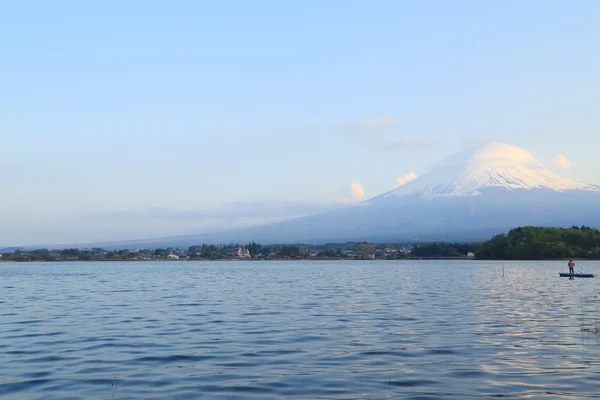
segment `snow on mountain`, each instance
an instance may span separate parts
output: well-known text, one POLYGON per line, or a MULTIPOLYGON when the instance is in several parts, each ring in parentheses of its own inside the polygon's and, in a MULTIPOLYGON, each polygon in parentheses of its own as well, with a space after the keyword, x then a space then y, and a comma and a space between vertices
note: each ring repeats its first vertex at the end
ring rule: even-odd
POLYGON ((540 162, 529 152, 518 147, 501 143, 489 143, 483 146, 473 147, 454 155, 435 165, 429 172, 406 184, 373 199, 375 201, 392 197, 402 197, 412 195, 417 195, 426 198, 445 196, 469 196, 481 194, 481 189, 493 187, 512 190, 523 189, 527 190, 538 189, 546 189, 560 192, 570 190, 600 191, 600 187, 587 184, 558 175, 542 167, 540 162))

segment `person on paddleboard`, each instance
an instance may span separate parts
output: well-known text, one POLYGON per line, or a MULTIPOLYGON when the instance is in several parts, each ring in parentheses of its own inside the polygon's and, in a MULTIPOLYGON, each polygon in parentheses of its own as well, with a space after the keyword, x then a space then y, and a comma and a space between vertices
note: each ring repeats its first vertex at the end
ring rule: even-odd
POLYGON ((574 271, 575 263, 571 260, 570 259, 568 263, 569 271, 570 274, 574 274, 574 271))

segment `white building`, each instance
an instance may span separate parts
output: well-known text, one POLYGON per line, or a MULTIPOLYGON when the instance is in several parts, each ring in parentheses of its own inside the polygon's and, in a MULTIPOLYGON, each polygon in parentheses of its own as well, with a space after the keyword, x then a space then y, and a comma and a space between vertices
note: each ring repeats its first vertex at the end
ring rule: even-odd
POLYGON ((247 259, 251 258, 249 250, 239 247, 238 248, 234 248, 232 252, 231 251, 231 256, 236 258, 243 259, 247 259))

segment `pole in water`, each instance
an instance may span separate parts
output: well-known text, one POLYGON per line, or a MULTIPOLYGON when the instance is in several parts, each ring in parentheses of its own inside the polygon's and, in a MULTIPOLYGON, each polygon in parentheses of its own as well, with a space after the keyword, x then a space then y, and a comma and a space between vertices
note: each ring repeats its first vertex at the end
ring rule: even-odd
POLYGON ((504 266, 502 263, 502 275, 504 278, 504 266))

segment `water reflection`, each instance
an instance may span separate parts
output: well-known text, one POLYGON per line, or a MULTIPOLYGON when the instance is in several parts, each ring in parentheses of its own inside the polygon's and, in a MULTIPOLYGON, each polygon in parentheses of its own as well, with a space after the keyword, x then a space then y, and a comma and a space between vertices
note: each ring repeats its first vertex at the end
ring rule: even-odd
MULTIPOLYGON (((1 264, 0 337, 0 396, 4 398, 153 398, 278 399, 295 398, 368 399, 413 398, 599 398, 600 353, 596 342, 582 332, 581 296, 593 295, 596 288, 594 279, 569 280, 557 278, 562 263, 506 263, 503 277, 500 262, 414 262, 154 263, 1 264)), ((588 270, 599 269, 599 264, 588 265, 588 270)))

